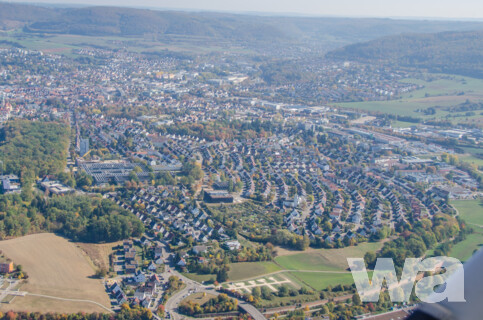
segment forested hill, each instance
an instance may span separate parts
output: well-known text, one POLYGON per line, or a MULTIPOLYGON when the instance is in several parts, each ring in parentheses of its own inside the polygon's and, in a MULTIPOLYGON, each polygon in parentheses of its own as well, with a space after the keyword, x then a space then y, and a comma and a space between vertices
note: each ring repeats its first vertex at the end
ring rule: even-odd
POLYGON ((50 33, 101 36, 154 36, 168 40, 174 36, 179 36, 188 41, 195 36, 218 41, 239 42, 246 44, 259 41, 268 44, 277 43, 286 45, 289 41, 330 49, 352 43, 371 40, 379 37, 411 32, 420 33, 428 33, 446 31, 463 31, 483 29, 483 22, 459 21, 435 21, 362 18, 292 17, 265 16, 202 12, 182 12, 110 7, 55 8, 7 3, 0 3, 0 30, 10 30, 22 28, 27 32, 45 34, 50 33))
POLYGON ((429 34, 406 34, 386 37, 363 43, 354 44, 329 52, 326 57, 339 60, 370 62, 385 62, 402 66, 426 69, 431 72, 448 73, 483 78, 483 31, 473 31, 469 32, 448 32, 429 34))

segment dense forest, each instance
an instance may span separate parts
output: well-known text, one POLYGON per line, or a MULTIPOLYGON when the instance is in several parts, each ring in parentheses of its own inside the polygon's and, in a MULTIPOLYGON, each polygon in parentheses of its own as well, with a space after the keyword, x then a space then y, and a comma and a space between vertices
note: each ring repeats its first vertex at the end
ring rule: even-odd
MULTIPOLYGON (((144 226, 135 216, 128 211, 121 208, 111 201, 97 196, 93 197, 72 195, 59 197, 55 196, 49 197, 34 190, 35 177, 50 174, 57 175, 65 184, 70 176, 64 172, 68 150, 70 130, 68 126, 60 123, 36 121, 10 121, 0 132, 0 158, 4 163, 6 173, 12 173, 20 175, 22 183, 22 189, 20 194, 0 195, 0 239, 22 236, 28 234, 40 232, 55 232, 75 241, 97 242, 116 241, 132 237, 140 236, 144 231, 144 226)), ((80 174, 79 183, 84 179, 80 174)))
POLYGON ((48 174, 56 174, 62 172, 65 167, 68 149, 70 131, 68 126, 64 124, 53 122, 15 120, 7 123, 0 131, 0 160, 4 161, 5 172, 20 175, 27 170, 32 172, 35 176, 42 176, 48 174))
POLYGON ((21 195, 0 195, 0 239, 21 236, 31 233, 42 232, 55 232, 75 241, 98 242, 111 242, 142 235, 144 227, 139 219, 129 212, 121 208, 111 201, 98 197, 76 196, 69 196, 46 198, 42 195, 37 195, 29 201, 24 201, 21 195))
POLYGON ((456 74, 474 77, 483 78, 483 31, 475 31, 471 32, 446 32, 430 34, 406 34, 395 36, 390 36, 368 42, 349 45, 328 53, 327 57, 339 60, 359 61, 363 62, 376 63, 382 62, 421 69, 426 69, 431 72, 456 74))

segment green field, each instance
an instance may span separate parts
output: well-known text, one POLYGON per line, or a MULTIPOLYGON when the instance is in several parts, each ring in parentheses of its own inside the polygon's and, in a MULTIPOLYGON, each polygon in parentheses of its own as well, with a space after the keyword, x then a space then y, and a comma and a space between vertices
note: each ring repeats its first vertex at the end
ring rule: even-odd
MULTIPOLYGON (((273 262, 269 261, 263 261, 261 262, 250 262, 232 263, 229 265, 230 269, 228 273, 228 281, 237 281, 251 279, 260 277, 264 275, 272 273, 282 269, 273 262)), ((216 279, 216 274, 207 274, 187 273, 183 273, 183 275, 189 278, 198 282, 207 282, 216 279)))
POLYGON ((353 278, 351 273, 346 273, 342 274, 336 273, 327 273, 305 272, 291 272, 290 274, 295 277, 301 281, 306 285, 316 290, 321 290, 327 288, 330 284, 330 286, 334 286, 339 284, 344 285, 353 284, 353 278))
POLYGON ((235 281, 254 278, 281 270, 281 268, 274 263, 269 261, 262 262, 251 262, 233 263, 229 265, 230 269, 228 273, 228 277, 230 281, 235 281))
POLYGON ((483 159, 478 158, 473 155, 469 154, 464 154, 466 155, 458 155, 459 160, 473 164, 477 165, 479 167, 483 166, 483 159))
POLYGON ((473 147, 464 147, 460 148, 463 149, 465 153, 463 154, 459 154, 457 155, 460 160, 476 165, 479 167, 483 167, 483 148, 473 147))
POLYGON ((330 271, 341 271, 341 266, 328 259, 324 254, 317 252, 311 253, 304 253, 287 256, 277 257, 275 261, 286 270, 307 270, 330 271))
POLYGON ((418 124, 418 123, 409 122, 401 121, 393 121, 391 124, 392 127, 395 128, 406 128, 419 125, 418 124))
POLYGON ((366 252, 371 251, 377 251, 382 247, 382 243, 361 243, 360 245, 339 249, 319 249, 301 253, 293 254, 278 257, 274 260, 278 264, 285 270, 305 270, 328 271, 342 271, 348 269, 347 258, 354 258, 363 257, 366 252))
POLYGON ((481 229, 477 229, 474 233, 467 236, 467 239, 459 243, 455 244, 451 250, 450 255, 455 258, 460 259, 458 260, 464 261, 468 260, 473 254, 475 250, 479 249, 483 244, 483 232, 481 229))
MULTIPOLYGON (((404 116, 408 116, 417 117, 425 119, 434 118, 444 119, 447 115, 456 115, 449 112, 438 109, 436 115, 427 116, 422 113, 415 111, 419 109, 425 109, 429 107, 443 107, 456 105, 464 102, 468 100, 475 102, 483 101, 483 80, 460 76, 442 75, 433 75, 438 80, 428 81, 417 79, 405 79, 400 82, 412 83, 423 85, 424 88, 405 94, 397 100, 385 101, 374 101, 343 103, 337 105, 344 107, 369 111, 387 113, 404 116)), ((476 116, 466 118, 463 114, 456 118, 448 118, 453 122, 476 122, 482 118, 478 111, 476 116)))
POLYGON ((458 201, 451 201, 451 204, 456 207, 462 219, 463 219, 474 228, 475 232, 467 236, 467 238, 463 241, 454 245, 451 251, 450 255, 462 261, 465 261, 472 256, 474 251, 483 245, 483 229, 479 226, 483 226, 483 206, 481 200, 462 200, 458 201))
POLYGON ((216 275, 214 274, 206 274, 188 273, 182 273, 184 276, 190 279, 201 283, 206 282, 208 282, 212 280, 216 280, 216 275))
POLYGON ((460 200, 456 201, 451 201, 451 204, 455 206, 459 213, 462 219, 463 219, 469 224, 476 226, 483 226, 483 206, 481 200, 460 200))

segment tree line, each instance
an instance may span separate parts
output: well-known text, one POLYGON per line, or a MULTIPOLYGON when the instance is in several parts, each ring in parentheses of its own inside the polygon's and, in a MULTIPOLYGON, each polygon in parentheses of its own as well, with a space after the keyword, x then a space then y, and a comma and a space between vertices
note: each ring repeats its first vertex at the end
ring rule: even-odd
POLYGON ((182 302, 179 307, 180 312, 191 316, 201 314, 217 313, 221 313, 235 311, 238 309, 237 301, 235 299, 229 298, 227 294, 222 293, 216 297, 209 300, 205 303, 201 305, 193 301, 182 302))
POLYGON ((115 314, 97 313, 86 313, 82 312, 70 314, 50 313, 43 314, 38 312, 19 312, 9 311, 5 313, 0 312, 0 320, 149 320, 153 319, 152 312, 148 309, 140 307, 132 308, 126 305, 123 305, 120 312, 115 314))
POLYGON ((363 258, 370 269, 374 268, 377 258, 392 258, 394 262, 397 274, 401 274, 406 258, 416 257, 417 258, 426 256, 428 250, 434 249, 434 255, 448 255, 451 247, 450 243, 462 241, 467 237, 465 236, 473 231, 467 227, 464 221, 455 218, 445 214, 439 214, 434 217, 432 221, 428 219, 423 219, 411 225, 398 226, 402 229, 398 238, 385 243, 381 250, 377 253, 373 252, 367 252, 363 258))
POLYGON ((20 194, 0 195, 0 239, 10 238, 38 232, 55 232, 65 236, 75 241, 98 242, 108 242, 117 241, 131 237, 139 237, 144 231, 144 227, 140 220, 128 211, 121 208, 110 200, 94 197, 68 195, 69 196, 46 198, 41 195, 37 195, 29 202, 24 202, 20 194))

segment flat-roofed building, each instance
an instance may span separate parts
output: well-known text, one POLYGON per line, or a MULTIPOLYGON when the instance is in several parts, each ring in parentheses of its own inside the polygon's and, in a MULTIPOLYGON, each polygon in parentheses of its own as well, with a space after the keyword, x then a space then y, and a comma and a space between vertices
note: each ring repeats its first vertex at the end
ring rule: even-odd
POLYGON ((210 203, 233 203, 234 199, 232 195, 225 191, 205 191, 204 194, 204 201, 210 203))

